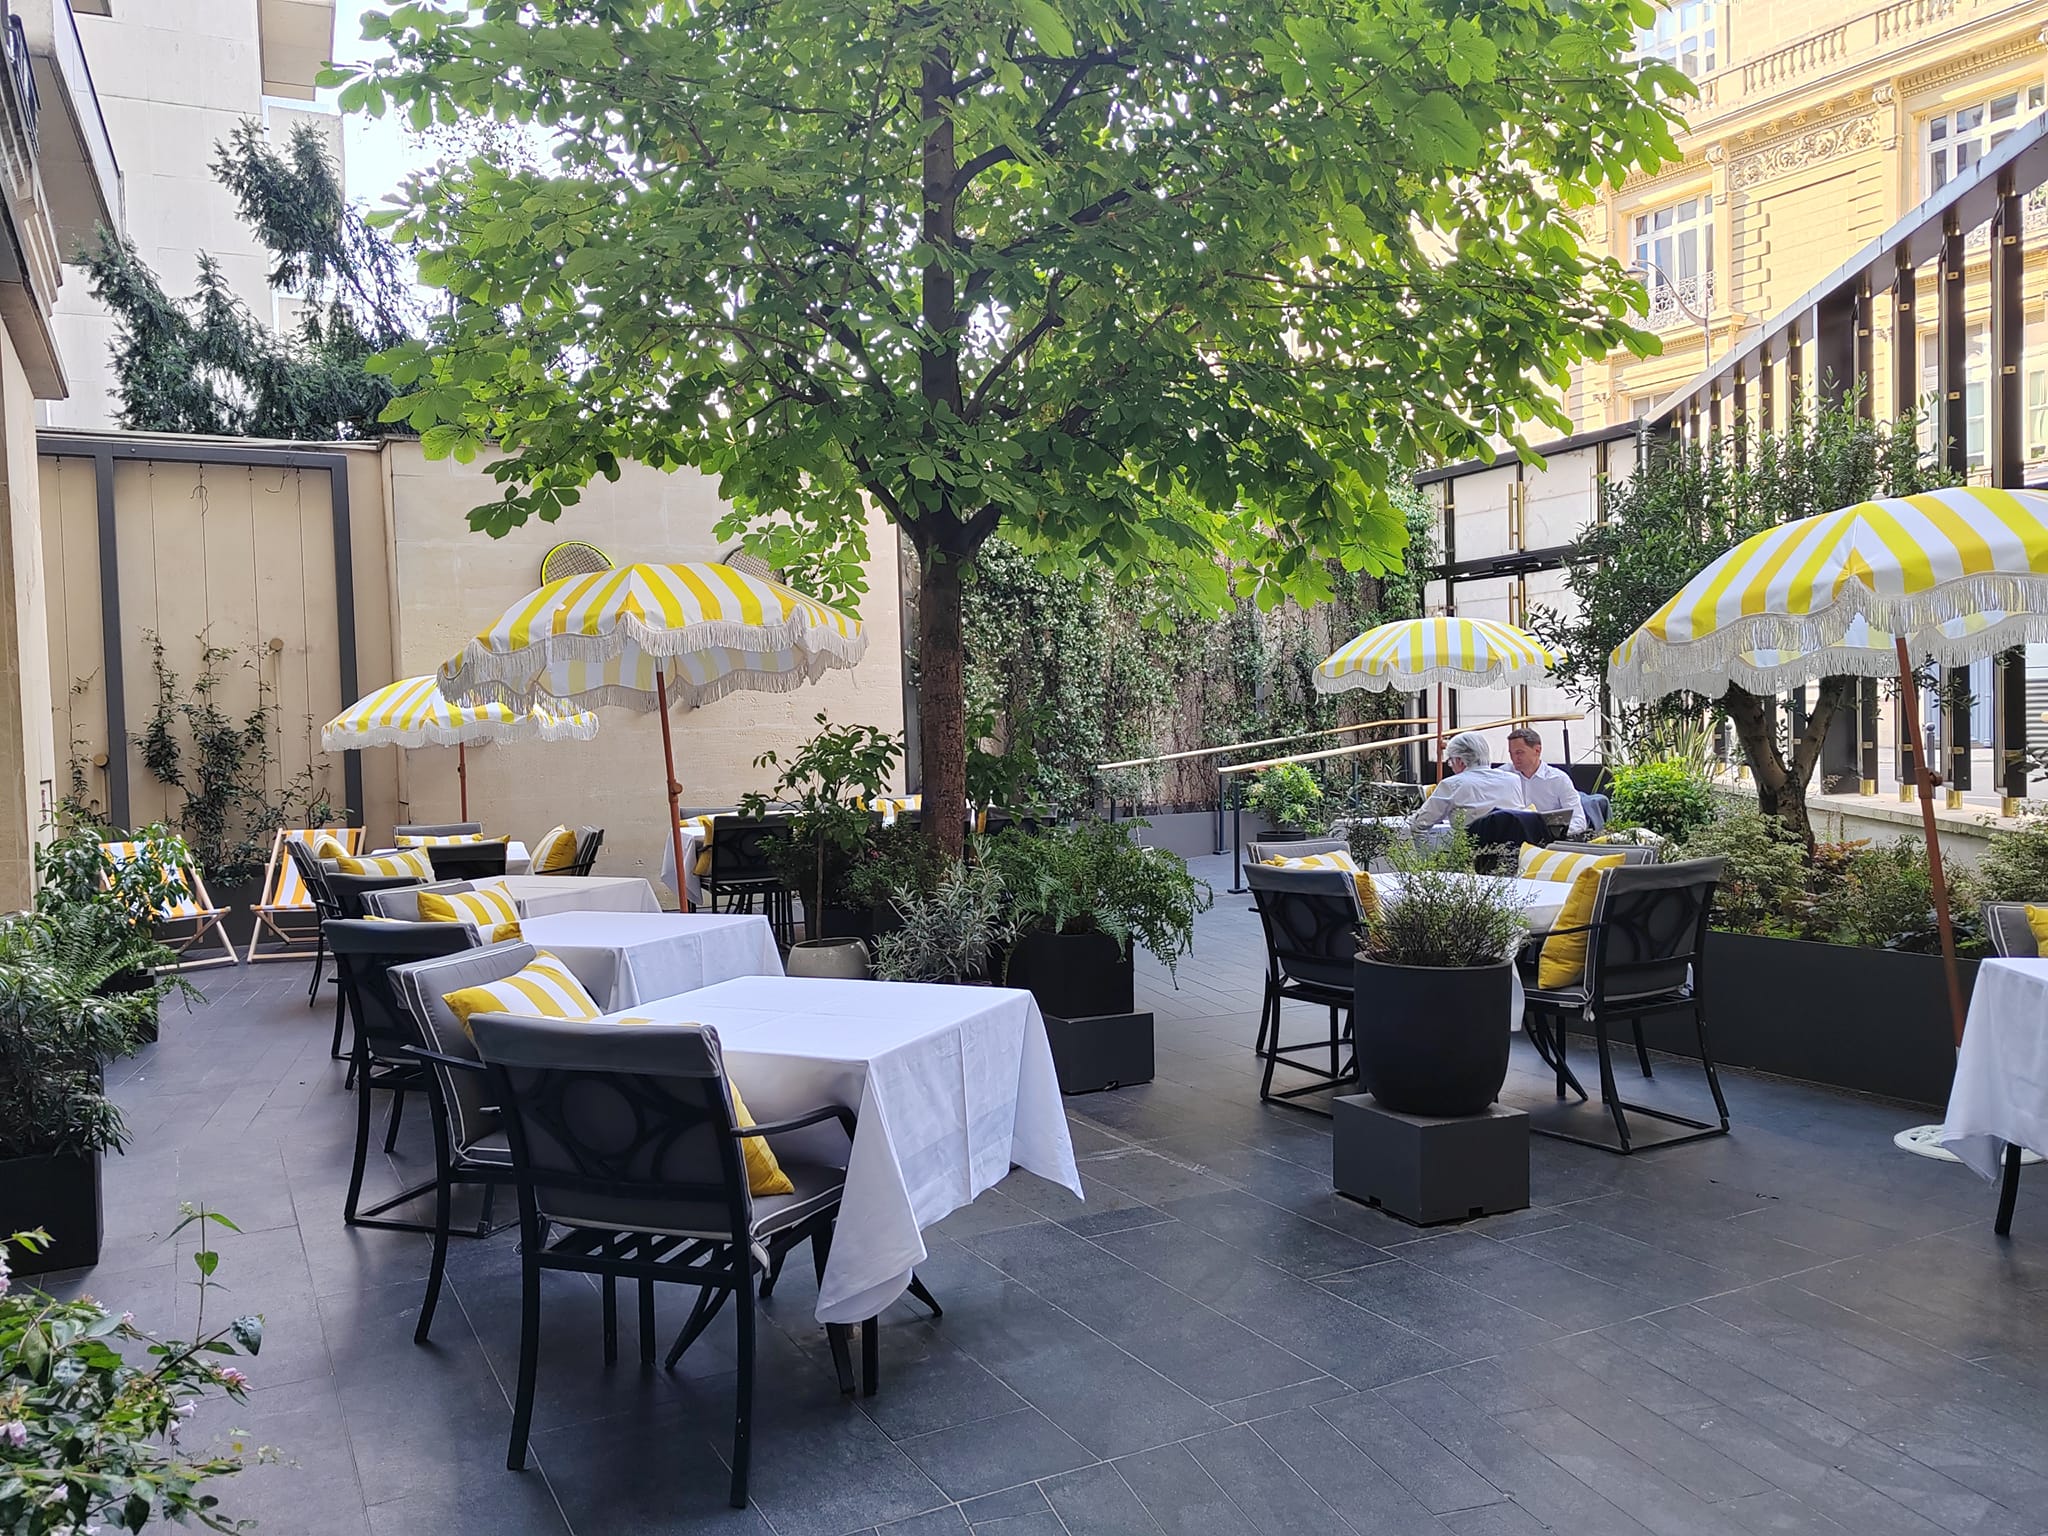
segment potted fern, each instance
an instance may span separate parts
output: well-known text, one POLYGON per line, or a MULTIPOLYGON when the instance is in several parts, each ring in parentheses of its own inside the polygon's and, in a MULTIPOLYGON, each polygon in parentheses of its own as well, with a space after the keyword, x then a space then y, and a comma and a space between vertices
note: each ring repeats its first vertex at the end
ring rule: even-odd
POLYGON ((1035 834, 1012 828, 985 841, 980 859, 999 876, 1016 933, 1002 969, 1006 984, 1032 991, 1044 1015, 1063 1092, 1084 1092, 1150 1080, 1153 1068, 1153 1015, 1134 1012, 1134 955, 1142 947, 1173 969, 1177 958, 1192 947, 1195 917, 1214 902, 1209 886, 1191 875, 1182 859, 1166 849, 1140 846, 1130 833, 1144 823, 1086 822, 1035 834))

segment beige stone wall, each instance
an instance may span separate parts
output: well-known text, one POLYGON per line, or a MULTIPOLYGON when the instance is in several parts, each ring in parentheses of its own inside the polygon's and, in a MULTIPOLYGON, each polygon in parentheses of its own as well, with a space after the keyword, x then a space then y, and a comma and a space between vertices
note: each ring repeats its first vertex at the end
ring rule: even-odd
MULTIPOLYGON (((713 560, 731 546, 712 531, 726 509, 710 480, 688 469, 669 474, 629 465, 616 485, 597 482, 557 525, 533 524, 497 541, 467 529, 466 512, 497 492, 480 467, 427 461, 413 442, 387 445, 396 676, 429 672, 539 581, 540 561, 552 545, 569 537, 596 544, 618 562, 713 560)), ((558 822, 602 824, 608 836, 599 869, 658 878, 665 824, 660 736, 657 718, 607 709, 595 742, 489 747, 468 753, 472 817, 529 841, 558 822)), ((860 610, 871 643, 862 666, 789 694, 737 694, 671 720, 686 805, 725 806, 748 789, 768 787, 774 773, 752 766, 765 749, 786 753, 815 730, 814 715, 824 710, 835 724, 868 723, 897 732, 903 725, 901 655, 894 533, 878 521, 871 533, 870 590, 860 610)), ((455 820, 457 788, 453 750, 427 749, 402 753, 401 804, 415 821, 455 820)))
POLYGON ((52 751, 50 691, 45 624, 45 581, 38 521, 39 502, 34 445, 34 400, 13 343, 0 334, 0 498, 4 498, 4 523, 0 523, 0 693, 0 910, 18 910, 31 898, 34 850, 48 819, 44 808, 56 770, 52 751))

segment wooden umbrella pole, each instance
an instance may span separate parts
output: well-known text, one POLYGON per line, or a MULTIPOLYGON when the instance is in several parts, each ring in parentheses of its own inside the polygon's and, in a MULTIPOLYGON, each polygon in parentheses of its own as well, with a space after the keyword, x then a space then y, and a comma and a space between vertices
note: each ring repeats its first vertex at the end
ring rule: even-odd
POLYGON ((1933 807, 1933 787, 1924 759, 1918 710, 1917 687, 1906 641, 1902 636, 1895 638, 1899 670, 1905 740, 1910 744, 1929 860, 1930 877, 1945 968, 1955 1041, 1959 1047, 1964 1034, 1965 1013, 1957 961, 1949 898, 1933 807))
POLYGON ((683 840, 680 828, 680 786, 675 773, 671 730, 663 669, 657 667, 655 671, 667 787, 668 823, 675 863, 679 911, 690 912, 683 840))
POLYGON ((458 742, 458 774, 460 813, 459 820, 467 822, 469 818, 467 795, 466 743, 458 742))

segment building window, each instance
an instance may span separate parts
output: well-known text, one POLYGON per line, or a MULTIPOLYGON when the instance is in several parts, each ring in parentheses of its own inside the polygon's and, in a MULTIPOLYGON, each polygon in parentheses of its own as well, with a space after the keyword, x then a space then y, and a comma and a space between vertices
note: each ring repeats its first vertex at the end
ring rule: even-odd
POLYGON ((1932 194, 1976 164, 2010 133, 2043 111, 2045 86, 2037 84, 1930 117, 1924 128, 1925 158, 1925 194, 1932 194))
POLYGON ((1653 327, 1688 321, 1699 324, 1697 317, 1711 313, 1714 301, 1712 196, 1703 194, 1668 206, 1635 214, 1632 220, 1632 260, 1650 292, 1648 318, 1653 327))
MULTIPOLYGON (((1964 426, 1968 469, 1981 470, 1988 464, 1988 387, 1990 351, 1988 322, 1980 321, 1968 327, 1965 340, 1964 426)), ((1921 390, 1928 409, 1919 436, 1924 447, 1931 450, 1935 447, 1941 412, 1938 332, 1930 330, 1921 334, 1921 390)))
POLYGON ((1643 56, 1664 59, 1696 81, 1719 68, 1719 0, 1672 0, 1660 7, 1655 24, 1638 32, 1638 47, 1643 56))

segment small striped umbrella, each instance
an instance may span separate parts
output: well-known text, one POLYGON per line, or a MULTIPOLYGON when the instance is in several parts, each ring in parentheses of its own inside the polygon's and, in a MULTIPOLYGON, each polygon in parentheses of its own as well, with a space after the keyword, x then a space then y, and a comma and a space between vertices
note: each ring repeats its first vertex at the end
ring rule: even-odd
POLYGON ((323 749, 336 752, 379 746, 419 747, 455 745, 458 749, 458 775, 463 819, 467 820, 466 745, 473 743, 537 740, 590 740, 599 730, 596 716, 586 711, 536 705, 520 710, 496 701, 458 705, 441 694, 436 677, 430 675, 401 680, 376 691, 347 708, 322 728, 323 749))
POLYGON ((772 580, 720 562, 638 563, 549 582, 514 604, 439 670, 439 688, 448 698, 495 699, 521 707, 546 698, 573 705, 603 705, 660 712, 670 815, 677 871, 685 869, 679 825, 681 786, 676 777, 668 710, 698 706, 736 690, 788 691, 814 681, 829 669, 853 667, 865 652, 866 640, 860 620, 772 580))
POLYGON ((1317 666, 1313 683, 1318 692, 1332 693, 1362 688, 1378 693, 1394 687, 1404 692, 1424 691, 1433 683, 1437 690, 1438 751, 1442 758, 1443 687, 1513 686, 1542 680, 1562 657, 1527 632, 1501 621, 1453 616, 1432 616, 1388 622, 1358 635, 1317 666))
MULTIPOLYGON (((1732 684, 1767 693, 1830 674, 1898 676, 1907 743, 1920 739, 1913 656, 1924 656, 1941 666, 1962 666, 2031 639, 2048 639, 2048 494, 1960 486, 1907 497, 1867 501, 1772 528, 1743 541, 1701 571, 1610 655, 1608 686, 1617 698, 1652 699, 1683 690, 1716 697, 1732 684)), ((1945 880, 1933 812, 1931 774, 1921 770, 1917 779, 1958 1042, 1965 1022, 1945 880)))

